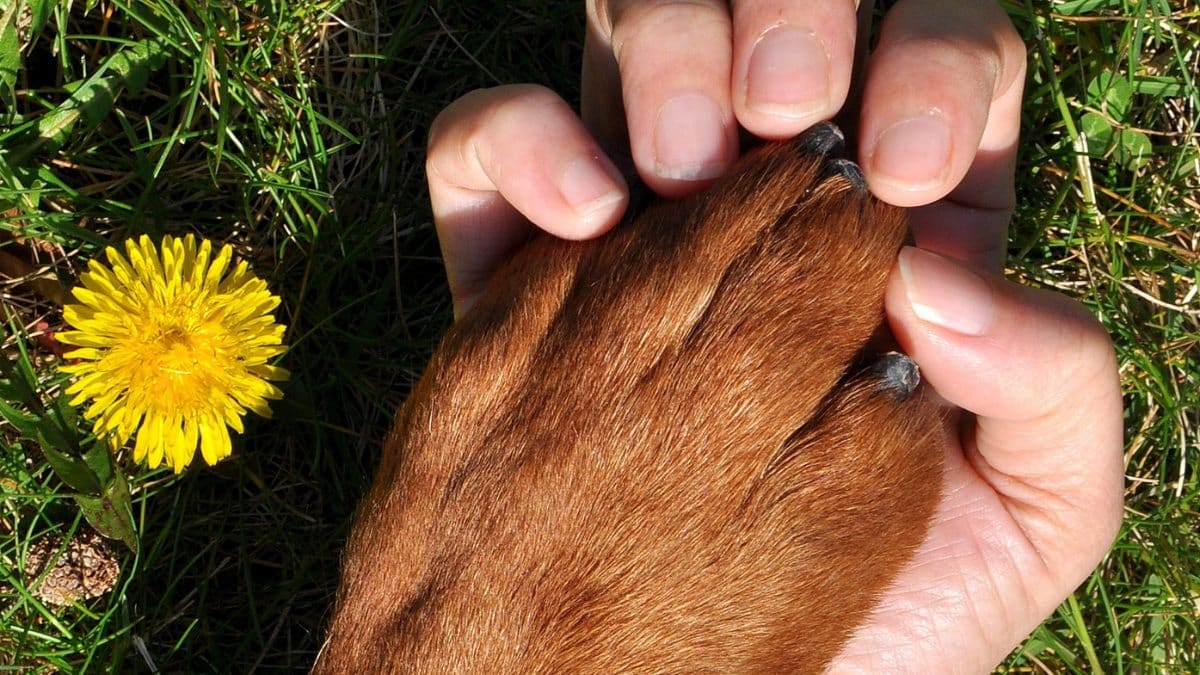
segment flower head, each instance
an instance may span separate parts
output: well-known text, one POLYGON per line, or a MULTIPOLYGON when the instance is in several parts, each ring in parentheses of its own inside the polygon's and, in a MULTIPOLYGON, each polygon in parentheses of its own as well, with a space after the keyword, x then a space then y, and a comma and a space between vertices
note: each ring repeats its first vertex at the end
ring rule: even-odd
POLYGON ((79 304, 66 305, 63 318, 74 329, 57 334, 60 341, 78 347, 64 356, 75 361, 59 368, 78 377, 67 389, 73 406, 92 400, 84 415, 94 422, 95 433, 120 446, 137 431, 134 458, 156 468, 164 461, 178 473, 190 463, 198 446, 206 463, 213 464, 231 453, 230 427, 242 433, 242 418, 247 409, 269 418, 268 400, 281 398, 282 392, 268 381, 286 380, 288 372, 267 362, 284 351, 282 340, 284 329, 271 315, 279 300, 242 260, 231 267, 232 249, 226 244, 213 256, 211 241, 197 242, 191 234, 181 238, 166 236, 157 248, 146 235, 125 242, 125 256, 112 246, 105 250, 108 266, 94 259, 72 293, 79 304))

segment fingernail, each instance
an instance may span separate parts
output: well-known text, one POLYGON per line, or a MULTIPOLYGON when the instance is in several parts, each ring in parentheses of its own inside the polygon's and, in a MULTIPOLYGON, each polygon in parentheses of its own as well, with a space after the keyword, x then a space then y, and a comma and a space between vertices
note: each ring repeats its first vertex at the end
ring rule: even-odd
POLYGON ((725 163, 725 132, 723 115, 718 105, 708 97, 701 94, 687 93, 669 99, 659 110, 655 126, 655 173, 661 177, 676 180, 703 180, 715 177, 723 171, 725 163))
POLYGON ((824 45, 813 33, 795 28, 777 27, 769 30, 762 35, 756 45, 750 59, 747 76, 747 105, 756 111, 790 119, 806 118, 825 112, 829 106, 829 77, 830 63, 828 53, 824 45))
POLYGON ((571 162, 563 173, 559 183, 559 192, 586 225, 592 224, 593 220, 604 219, 613 205, 624 199, 623 182, 617 169, 602 155, 580 157, 571 162))
POLYGON ((898 265, 908 301, 917 317, 924 321, 964 335, 975 336, 983 335, 992 325, 995 310, 992 288, 986 280, 962 265, 934 253, 906 245, 900 252, 898 265))
POLYGON ((875 178, 909 191, 925 190, 940 185, 947 177, 951 152, 951 135, 949 127, 942 115, 935 111, 896 122, 882 131, 878 136, 871 162, 875 178))

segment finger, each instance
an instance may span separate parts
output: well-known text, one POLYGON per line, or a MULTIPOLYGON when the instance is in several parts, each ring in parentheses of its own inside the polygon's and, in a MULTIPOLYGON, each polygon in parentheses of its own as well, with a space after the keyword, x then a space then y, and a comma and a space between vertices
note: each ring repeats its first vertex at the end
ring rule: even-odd
POLYGON ((740 0, 732 3, 733 33, 733 74, 731 93, 737 120, 751 133, 764 138, 779 139, 793 136, 819 121, 832 118, 846 100, 853 64, 857 24, 854 0, 797 4, 788 0, 766 0, 758 2, 740 0))
POLYGON ((650 189, 671 198, 699 190, 725 171, 737 156, 737 127, 729 96, 731 49, 730 19, 725 3, 712 0, 638 2, 629 0, 618 2, 596 2, 589 12, 596 27, 596 42, 607 41, 617 65, 633 164, 650 189))
POLYGON ((874 194, 900 207, 928 204, 949 194, 962 205, 991 209, 1012 207, 1012 162, 1019 126, 1019 105, 1025 65, 1023 44, 1004 13, 993 0, 904 0, 885 17, 876 51, 871 55, 862 108, 860 160, 874 194))
POLYGON ((597 14, 596 0, 589 0, 582 62, 580 107, 583 123, 625 175, 633 175, 636 171, 632 160, 621 87, 620 74, 607 32, 602 31, 597 14))
POLYGON ((530 222, 561 238, 580 239, 594 237, 615 225, 626 205, 627 191, 622 178, 564 101, 545 88, 529 85, 514 85, 472 92, 454 102, 441 113, 431 127, 426 164, 433 213, 456 310, 459 315, 482 289, 495 267, 528 236, 530 222))
POLYGON ((976 415, 974 427, 963 433, 963 448, 974 471, 1004 499, 1006 508, 1060 582, 1063 596, 1086 576, 1111 544, 1122 515, 1122 405, 1115 359, 1110 340, 1098 323, 1078 304, 1058 294, 1018 286, 994 276, 983 276, 948 258, 914 248, 903 249, 888 289, 887 306, 892 327, 903 348, 920 366, 924 377, 944 399, 976 415))
POLYGON ((1015 204, 1015 166, 1020 120, 1024 63, 1022 58, 1017 82, 994 100, 988 112, 988 119, 973 161, 965 176, 945 199, 910 210, 910 222, 916 242, 920 247, 939 252, 988 272, 1001 273, 1005 262, 1008 226, 1015 204))

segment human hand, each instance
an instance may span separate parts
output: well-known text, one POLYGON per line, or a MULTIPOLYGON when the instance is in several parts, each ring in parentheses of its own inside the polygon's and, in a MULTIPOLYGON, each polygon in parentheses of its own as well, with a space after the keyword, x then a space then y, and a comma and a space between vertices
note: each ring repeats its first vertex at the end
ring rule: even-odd
MULTIPOLYGON (((737 157, 737 124, 764 138, 785 138, 835 114, 846 101, 856 41, 854 6, 847 0, 793 6, 782 1, 736 2, 731 13, 722 2, 641 2, 633 0, 589 0, 581 114, 592 135, 583 132, 563 104, 547 90, 520 104, 497 92, 476 91, 445 110, 431 130, 429 182, 456 312, 461 314, 486 283, 496 265, 528 236, 531 223, 561 237, 580 239, 598 236, 617 222, 626 204, 626 186, 606 153, 623 165, 634 164, 643 181, 657 193, 676 198, 705 187, 737 157), (475 108, 487 108, 488 123, 464 130, 459 122, 475 108), (437 148, 458 148, 463 141, 474 144, 451 163, 438 159, 437 148), (815 39, 819 48, 787 45, 786 37, 815 39), (540 124, 522 128, 522 114, 536 114, 540 124), (546 138, 561 138, 565 148, 544 147, 546 138), (705 108, 716 109, 715 120, 703 120, 705 108), (457 128, 453 138, 438 136, 446 128, 457 128), (468 165, 470 172, 455 176, 453 168, 468 165)), ((862 86, 858 160, 875 195, 892 204, 912 207, 914 232, 919 245, 999 271, 1013 199, 1012 178, 1024 68, 1024 47, 1001 10, 990 0, 944 3, 933 0, 904 0, 887 15, 862 86)))
MULTIPOLYGON (((1002 13, 990 3, 971 2, 936 8, 927 0, 906 0, 888 16, 864 86, 859 158, 873 192, 886 201, 909 206, 915 239, 925 251, 905 249, 888 291, 887 307, 894 333, 933 387, 956 411, 947 430, 945 496, 925 544, 834 664, 834 672, 977 672, 992 667, 1087 575, 1107 549, 1120 522, 1122 469, 1120 397, 1112 349, 1103 331, 1080 307, 1060 296, 1022 288, 999 279, 1013 199, 1012 179, 1024 66, 1022 47, 1002 13), (936 146, 937 129, 904 127, 903 119, 946 122, 949 159, 920 176, 924 148, 936 146)), ((739 5, 724 21, 727 73, 722 86, 719 67, 698 67, 690 47, 721 33, 720 5, 625 4, 618 13, 598 2, 591 7, 583 113, 601 139, 620 139, 621 106, 599 105, 623 90, 633 161, 646 184, 667 195, 681 195, 704 186, 731 162, 736 151, 734 119, 760 136, 787 136, 836 111, 848 88, 849 58, 845 9, 739 5), (755 44, 754 16, 761 27, 781 20, 828 39, 830 96, 824 112, 750 111, 744 73, 752 57, 737 48, 755 44), (695 124, 664 124, 664 128, 692 132, 687 146, 702 152, 660 173, 653 123, 672 94, 700 87, 728 112, 706 137, 695 124), (596 69, 605 44, 618 44, 619 90, 596 69), (713 30, 677 40, 674 31, 713 30), (689 12, 709 19, 686 21, 689 12)), ((543 88, 524 86, 474 92, 445 110, 431 134, 428 168, 435 214, 458 314, 465 310, 496 267, 526 236, 530 222, 558 236, 580 239, 597 235, 617 222, 628 198, 618 171, 565 104, 543 88)), ((805 92, 812 70, 785 73, 805 92)))

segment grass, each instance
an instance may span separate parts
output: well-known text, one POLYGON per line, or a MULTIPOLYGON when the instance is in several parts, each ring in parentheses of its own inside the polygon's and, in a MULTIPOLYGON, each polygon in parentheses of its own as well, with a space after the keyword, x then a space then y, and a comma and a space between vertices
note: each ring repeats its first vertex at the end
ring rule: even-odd
MULTIPOLYGON (((450 319, 423 182, 422 147, 429 122, 445 104, 474 87, 533 80, 575 97, 584 3, 528 0, 517 4, 250 0, 220 3, 123 0, 59 3, 25 0, 0 11, 0 86, 0 296, 4 310, 3 357, 36 380, 40 400, 53 405, 63 386, 46 333, 60 328, 62 291, 104 243, 143 233, 194 233, 231 242, 284 299, 279 317, 289 325, 291 379, 273 420, 251 420, 232 460, 177 476, 126 464, 138 552, 114 546, 121 571, 112 590, 62 609, 39 600, 22 569, 34 542, 56 536, 59 550, 85 527, 74 491, 52 470, 37 435, 8 422, 0 426, 0 669, 24 672, 267 672, 304 670, 311 664, 327 618, 347 524, 371 474, 390 418, 450 319)), ((1192 0, 1133 2, 1094 0, 1029 4, 1008 0, 1005 4, 1031 50, 1018 181, 1020 205, 1011 234, 1009 277, 1078 297, 1101 319, 1116 340, 1126 401, 1127 518, 1119 540, 1097 572, 1000 667, 1002 673, 1200 673, 1200 551, 1197 414, 1200 409, 1200 234, 1197 55, 1200 50, 1200 7, 1192 0)))

